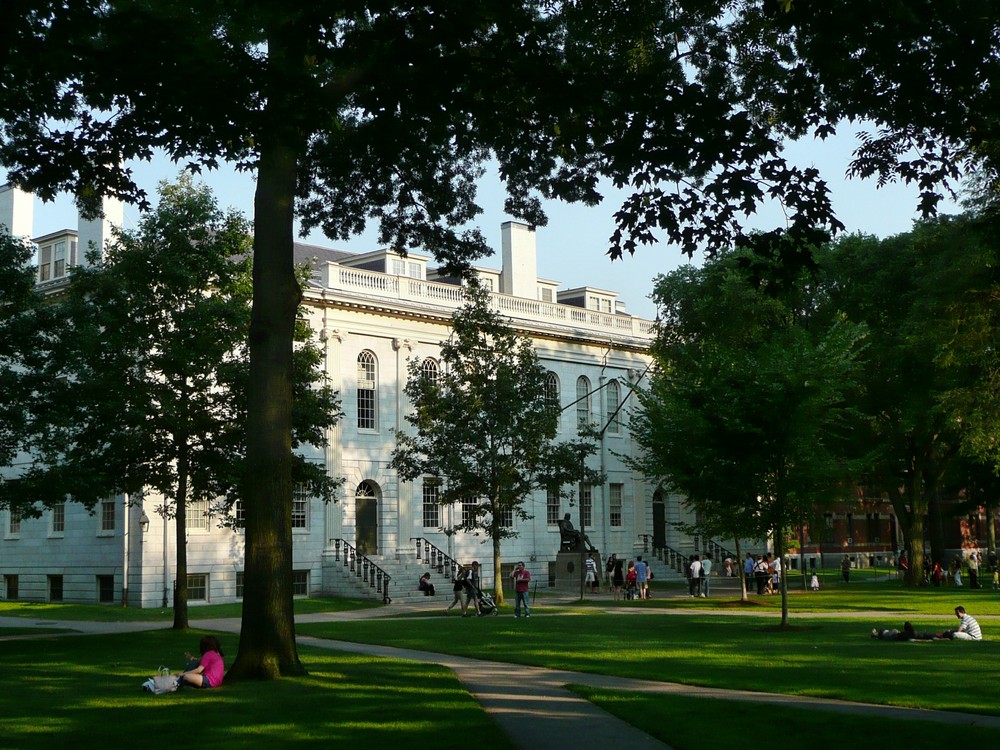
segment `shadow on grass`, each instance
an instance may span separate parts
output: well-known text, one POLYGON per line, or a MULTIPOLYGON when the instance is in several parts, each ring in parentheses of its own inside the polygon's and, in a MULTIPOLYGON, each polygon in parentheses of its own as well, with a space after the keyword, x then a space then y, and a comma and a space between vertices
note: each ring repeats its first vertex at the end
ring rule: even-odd
MULTIPOLYGON (((141 608, 91 604, 15 601, 0 601, 0 616, 31 618, 64 621, 128 622, 172 622, 173 610, 169 608, 141 608)), ((319 598, 304 598, 294 600, 294 608, 297 615, 321 612, 337 612, 382 607, 381 602, 370 600, 319 598)), ((189 621, 196 622, 201 619, 240 618, 242 614, 242 602, 189 607, 189 621)))
MULTIPOLYGON (((870 639, 871 627, 902 627, 898 615, 883 619, 848 620, 811 618, 793 623, 795 627, 776 630, 774 618, 701 614, 685 617, 665 616, 624 617, 614 614, 588 613, 575 616, 547 616, 543 610, 529 621, 509 617, 472 619, 388 620, 298 625, 299 633, 320 637, 372 643, 552 668, 712 687, 779 693, 996 715, 1000 712, 992 691, 970 689, 970 684, 991 685, 1000 680, 1000 641, 981 642, 892 643, 870 639)), ((918 629, 932 630, 948 623, 942 618, 934 621, 911 618, 918 629)))
MULTIPOLYGON (((200 634, 165 630, 125 635, 68 637, 52 640, 32 640, 7 643, 0 654, 0 743, 7 750, 50 750, 61 745, 102 748, 162 743, 219 750, 262 746, 330 748, 338 743, 363 744, 366 750, 407 747, 464 748, 471 737, 488 733, 494 747, 513 747, 449 671, 436 666, 364 657, 317 649, 300 649, 309 675, 276 681, 227 683, 213 690, 187 689, 155 697, 141 690, 140 683, 162 664, 181 668, 184 652, 196 646, 200 634)), ((222 636, 223 649, 231 657, 236 653, 236 636, 222 636)))
POLYGON ((779 706, 748 702, 708 700, 697 697, 600 690, 582 686, 569 686, 573 691, 611 713, 631 723, 677 750, 703 750, 710 747, 769 747, 774 745, 775 732, 779 731, 784 744, 807 747, 811 750, 840 750, 848 745, 853 750, 910 750, 914 748, 945 747, 952 746, 960 735, 962 744, 978 747, 993 747, 1000 738, 1000 731, 984 727, 954 726, 929 721, 853 715, 802 706, 779 706))

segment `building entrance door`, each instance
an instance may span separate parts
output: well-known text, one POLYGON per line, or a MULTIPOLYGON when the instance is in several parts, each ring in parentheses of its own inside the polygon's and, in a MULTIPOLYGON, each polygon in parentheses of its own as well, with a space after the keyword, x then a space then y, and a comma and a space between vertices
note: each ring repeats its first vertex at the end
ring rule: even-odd
POLYGON ((358 487, 356 494, 356 546, 359 554, 369 556, 378 554, 378 501, 376 492, 369 482, 362 482, 358 487))
POLYGON ((662 549, 666 547, 666 530, 665 507, 662 492, 658 490, 654 493, 652 505, 653 525, 653 549, 662 549))

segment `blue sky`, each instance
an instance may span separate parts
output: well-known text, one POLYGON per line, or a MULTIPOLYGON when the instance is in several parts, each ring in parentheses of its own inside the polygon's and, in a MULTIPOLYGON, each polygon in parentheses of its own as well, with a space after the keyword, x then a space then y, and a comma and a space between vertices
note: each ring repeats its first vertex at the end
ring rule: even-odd
MULTIPOLYGON (((550 224, 537 230, 538 276, 560 282, 560 289, 588 285, 619 292, 629 313, 648 318, 655 317, 655 309, 649 297, 654 277, 688 261, 677 248, 660 243, 638 250, 634 256, 611 262, 606 254, 608 238, 614 230, 613 215, 625 194, 608 186, 603 204, 593 207, 553 203, 546 206, 550 224)), ((846 180, 844 174, 854 145, 853 130, 842 129, 841 134, 824 142, 807 140, 789 145, 787 155, 799 166, 817 166, 830 185, 835 209, 849 232, 862 232, 882 237, 908 231, 916 217, 917 191, 913 186, 891 185, 878 190, 872 181, 846 180)), ((480 199, 485 211, 476 222, 498 254, 481 261, 481 265, 499 268, 500 224, 509 219, 502 211, 503 191, 496 174, 490 174, 480 182, 480 199)), ((231 206, 251 216, 254 184, 250 176, 226 169, 201 175, 223 206, 231 206)), ((35 201, 34 236, 76 225, 75 208, 66 196, 51 204, 35 201)), ((133 166, 140 185, 155 197, 156 182, 176 177, 178 168, 165 158, 133 166)), ((376 232, 374 228, 350 241, 333 243, 317 232, 306 239, 316 244, 359 252, 377 249, 376 232)), ((764 230, 784 224, 779 207, 766 206, 748 223, 764 230)), ((126 226, 133 226, 139 219, 138 209, 126 207, 126 226)), ((943 212, 954 213, 960 209, 950 201, 943 204, 943 212)))

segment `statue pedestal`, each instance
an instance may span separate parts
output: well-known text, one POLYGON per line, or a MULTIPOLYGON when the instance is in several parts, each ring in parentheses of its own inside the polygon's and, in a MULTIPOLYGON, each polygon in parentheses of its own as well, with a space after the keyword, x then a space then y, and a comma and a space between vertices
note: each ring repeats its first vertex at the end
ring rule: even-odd
MULTIPOLYGON (((555 570, 555 583, 553 589, 562 592, 579 594, 585 578, 586 572, 585 562, 588 552, 559 552, 556 557, 555 570)), ((597 564, 599 581, 603 575, 603 567, 599 553, 594 553, 597 564)))

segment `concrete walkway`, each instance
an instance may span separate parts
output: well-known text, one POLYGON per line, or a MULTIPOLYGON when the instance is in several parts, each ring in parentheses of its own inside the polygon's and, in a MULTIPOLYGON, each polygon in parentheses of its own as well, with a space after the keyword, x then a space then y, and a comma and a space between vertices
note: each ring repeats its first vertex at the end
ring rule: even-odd
MULTIPOLYGON (((614 690, 703 696, 707 699, 746 701, 817 708, 837 712, 905 719, 933 721, 956 726, 976 726, 1000 729, 1000 717, 905 708, 757 692, 694 687, 680 684, 548 669, 466 658, 438 653, 299 636, 299 644, 345 652, 439 664, 449 668, 518 747, 527 750, 565 746, 577 750, 606 750, 613 747, 628 747, 635 750, 670 749, 667 745, 572 693, 564 686, 576 684, 614 690)), ((86 634, 134 632, 164 628, 164 622, 103 623, 0 617, 0 627, 60 627, 86 634)), ((388 617, 405 612, 412 614, 414 606, 391 605, 383 608, 336 613, 320 613, 296 617, 297 622, 326 622, 388 617)), ((238 633, 241 623, 235 619, 196 620, 199 629, 238 633)), ((623 614, 667 614, 662 610, 640 609, 614 610, 623 614)), ((439 618, 436 607, 427 614, 439 618)), ((37 636, 12 636, 3 640, 37 636)))

